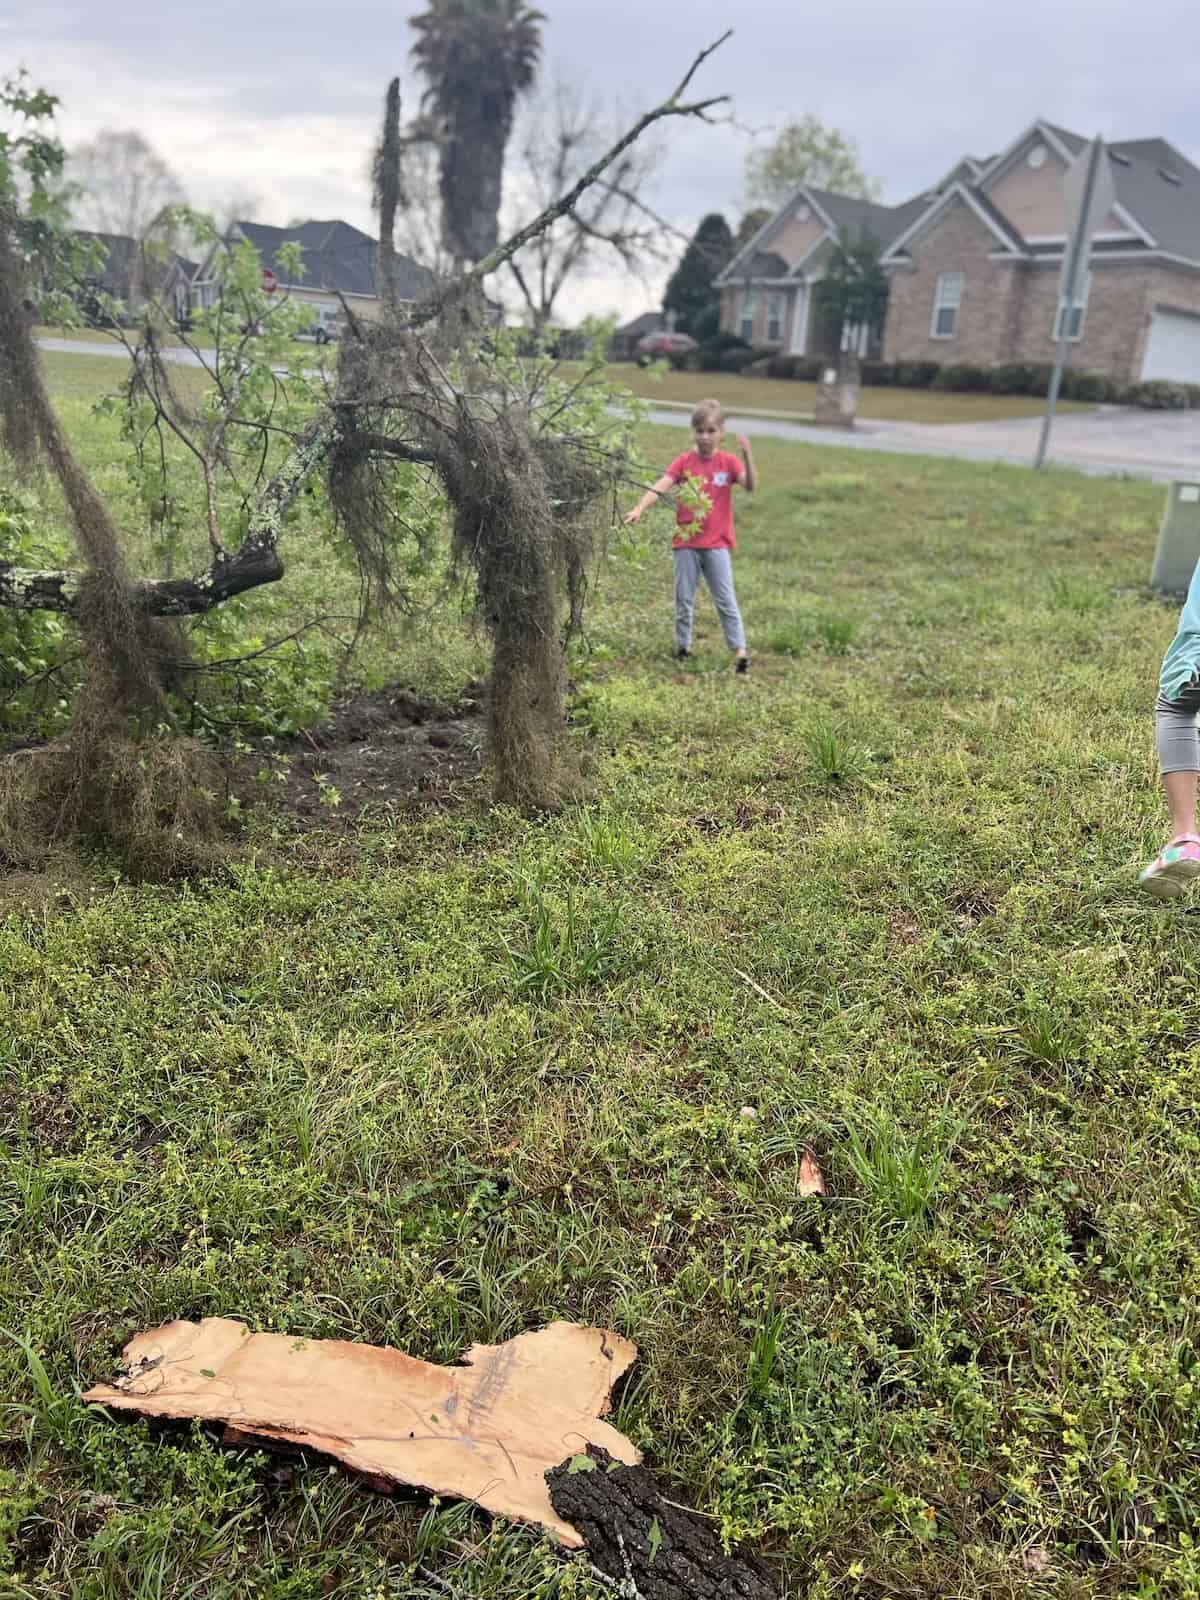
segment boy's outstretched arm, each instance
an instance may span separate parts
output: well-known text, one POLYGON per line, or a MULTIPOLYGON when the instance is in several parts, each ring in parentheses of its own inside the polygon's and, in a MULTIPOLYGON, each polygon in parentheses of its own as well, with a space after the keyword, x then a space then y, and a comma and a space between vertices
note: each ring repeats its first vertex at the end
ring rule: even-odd
POLYGON ((748 492, 753 492, 757 486, 757 474, 749 441, 745 436, 738 435, 736 439, 737 446, 743 458, 745 469, 745 475, 744 486, 748 492))
POLYGON ((662 474, 642 497, 638 503, 623 519, 624 525, 634 525, 639 521, 644 511, 656 502, 661 495, 675 486, 675 479, 668 474, 662 474))

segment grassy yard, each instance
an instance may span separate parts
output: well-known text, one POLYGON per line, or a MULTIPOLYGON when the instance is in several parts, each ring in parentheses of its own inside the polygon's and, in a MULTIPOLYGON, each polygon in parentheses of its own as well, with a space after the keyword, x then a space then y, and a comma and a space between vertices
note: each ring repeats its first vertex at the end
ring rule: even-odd
MULTIPOLYGON (((108 1377, 130 1332, 174 1318, 225 1315, 298 1336, 387 1342, 436 1361, 561 1316, 620 1329, 642 1352, 616 1416, 671 1493, 758 1545, 788 1596, 1193 1600, 1200 1591, 1200 1297, 1196 921, 1138 898, 1132 875, 1162 839, 1148 708, 1174 612, 1144 594, 1162 492, 1142 484, 878 455, 761 442, 762 493, 739 506, 738 582, 755 661, 750 680, 735 679, 704 600, 695 662, 671 660, 668 525, 649 517, 641 556, 611 560, 594 585, 586 647, 574 652, 573 732, 591 765, 588 803, 538 822, 490 809, 478 781, 440 810, 380 812, 356 829, 276 830, 266 808, 227 874, 187 888, 135 888, 94 860, 52 879, 10 879, 0 929, 0 1328, 0 1498, 0 1594, 37 1599, 595 1596, 607 1592, 535 1539, 417 1497, 384 1500, 312 1459, 285 1467, 202 1432, 122 1425, 78 1405, 76 1389, 108 1377), (796 1192, 805 1147, 818 1153, 832 1196, 824 1206, 796 1192)), ((421 628, 368 644, 362 676, 452 698, 483 666, 480 644, 450 605, 421 628)), ((257 637, 281 619, 263 614, 348 581, 317 546, 298 552, 289 591, 243 599, 230 626, 257 637)), ((78 398, 64 409, 95 461, 113 442, 78 398)), ((647 439, 655 460, 677 448, 677 429, 647 439)))
MULTIPOLYGON (((611 381, 649 399, 691 404, 713 393, 721 398, 727 412, 735 418, 739 410, 767 412, 782 417, 811 416, 815 405, 815 384, 723 373, 666 372, 661 375, 629 363, 611 364, 606 373, 611 381)), ((864 420, 892 420, 919 423, 961 423, 1042 415, 1046 402, 1030 397, 948 393, 864 386, 860 391, 859 414, 864 420)), ((1060 401, 1059 411, 1095 410, 1093 405, 1060 401)))

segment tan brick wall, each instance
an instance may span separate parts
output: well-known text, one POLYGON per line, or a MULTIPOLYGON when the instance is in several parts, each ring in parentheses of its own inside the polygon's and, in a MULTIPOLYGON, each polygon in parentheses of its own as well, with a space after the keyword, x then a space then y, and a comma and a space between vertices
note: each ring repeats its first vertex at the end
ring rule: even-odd
POLYGON ((883 352, 884 360, 932 360, 943 364, 962 363, 993 365, 1008 359, 1023 274, 1018 263, 991 261, 988 256, 1000 247, 995 235, 962 200, 950 205, 938 222, 911 245, 914 266, 897 268, 892 276, 883 352), (949 339, 934 339, 931 333, 936 285, 941 273, 962 271, 964 280, 956 335, 949 339))
MULTIPOLYGON (((1082 338, 1069 346, 1067 361, 1072 368, 1101 372, 1119 384, 1138 380, 1153 312, 1156 305, 1200 312, 1200 273, 1189 273, 1151 262, 1105 263, 1093 263, 1090 293, 1082 338)), ((1053 327, 1058 293, 1059 271, 1058 264, 1029 270, 1012 360, 1048 362, 1055 358, 1053 327)))
MULTIPOLYGON (((775 290, 756 285, 754 289, 756 300, 753 335, 750 342, 757 347, 787 349, 789 345, 794 304, 794 289, 775 290), (782 310, 780 339, 768 341, 768 297, 775 294, 781 295, 782 310)), ((742 285, 736 284, 722 288, 720 326, 722 330, 741 335, 741 314, 744 290, 742 285)))

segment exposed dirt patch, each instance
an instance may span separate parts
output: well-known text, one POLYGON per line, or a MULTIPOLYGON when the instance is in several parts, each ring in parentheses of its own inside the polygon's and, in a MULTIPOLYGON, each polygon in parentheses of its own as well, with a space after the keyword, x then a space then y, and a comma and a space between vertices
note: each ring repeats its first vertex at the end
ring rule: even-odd
POLYGON ((239 762, 232 787, 245 806, 279 815, 304 829, 315 827, 351 833, 368 812, 389 809, 407 811, 456 805, 482 768, 484 735, 481 709, 472 686, 456 706, 440 706, 396 687, 336 702, 326 723, 276 747, 269 757, 259 752, 239 762))
POLYGON ((991 890, 983 885, 955 890, 948 898, 946 904, 960 927, 965 929, 974 927, 996 913, 998 900, 991 890))
POLYGON ((924 931, 918 921, 906 911, 896 909, 890 919, 890 926, 893 937, 900 945, 911 946, 920 943, 924 936, 924 931))

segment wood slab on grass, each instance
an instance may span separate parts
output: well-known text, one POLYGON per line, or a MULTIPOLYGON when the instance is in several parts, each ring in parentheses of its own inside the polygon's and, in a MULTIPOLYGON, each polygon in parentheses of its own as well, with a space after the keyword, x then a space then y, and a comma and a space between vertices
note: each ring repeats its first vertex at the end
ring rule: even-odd
POLYGON ((123 1350, 124 1375, 113 1384, 92 1387, 83 1399, 149 1417, 225 1422, 230 1440, 292 1445, 328 1454, 374 1480, 422 1488, 436 1494, 472 1500, 491 1513, 541 1526, 570 1548, 582 1546, 581 1534, 552 1506, 544 1474, 572 1454, 597 1444, 626 1465, 641 1461, 636 1447, 602 1418, 609 1410, 612 1389, 638 1356, 636 1346, 612 1331, 558 1322, 495 1346, 474 1345, 459 1366, 442 1367, 415 1359, 394 1348, 253 1332, 238 1321, 211 1317, 198 1323, 180 1320, 136 1335, 123 1350))

